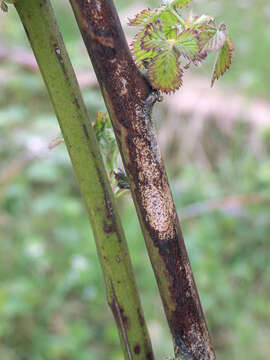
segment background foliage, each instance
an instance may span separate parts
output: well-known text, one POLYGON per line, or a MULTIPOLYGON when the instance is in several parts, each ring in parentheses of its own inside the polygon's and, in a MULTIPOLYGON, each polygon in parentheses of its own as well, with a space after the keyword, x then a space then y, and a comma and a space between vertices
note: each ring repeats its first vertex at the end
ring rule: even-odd
MULTIPOLYGON (((270 205, 270 128, 265 118, 269 120, 270 66, 266 56, 270 43, 270 36, 267 25, 270 17, 269 1, 263 0, 254 2, 225 0, 219 1, 194 0, 194 12, 210 14, 228 24, 228 33, 233 39, 236 51, 231 71, 207 95, 200 87, 209 72, 207 65, 185 80, 185 86, 173 97, 167 99, 155 109, 160 139, 195 276, 219 359, 258 360, 269 360, 270 282, 269 261, 270 205), (188 93, 188 84, 192 84, 192 92, 188 93)), ((111 314, 106 304, 103 281, 90 228, 64 145, 48 150, 49 143, 60 132, 44 86, 29 56, 29 47, 22 28, 14 11, 10 9, 8 16, 1 13, 0 30, 0 282, 0 358, 4 360, 101 360, 122 358, 116 331, 111 314)), ((153 276, 132 203, 128 197, 118 200, 157 359, 161 359, 173 352, 153 276)), ((94 121, 96 111, 105 109, 99 93, 67 1, 53 1, 68 49, 83 88, 84 98, 94 121)), ((116 4, 124 21, 146 6, 145 2, 117 0, 116 4)), ((209 87, 209 76, 206 81, 209 87)))

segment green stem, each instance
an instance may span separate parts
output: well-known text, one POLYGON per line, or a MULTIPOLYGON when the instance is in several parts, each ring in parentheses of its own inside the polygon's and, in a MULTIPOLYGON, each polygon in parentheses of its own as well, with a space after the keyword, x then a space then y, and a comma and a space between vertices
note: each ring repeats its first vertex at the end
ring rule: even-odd
POLYGON ((132 194, 151 261, 155 274, 175 346, 175 355, 181 353, 186 360, 215 360, 215 355, 211 345, 210 338, 190 265, 164 165, 158 144, 157 137, 151 114, 152 107, 157 99, 157 95, 153 90, 147 80, 136 67, 129 50, 113 0, 92 0, 90 7, 87 0, 70 0, 81 32, 97 76, 116 135, 132 194))
POLYGON ((100 261, 105 279, 108 302, 112 310, 117 323, 123 350, 126 360, 137 359, 154 359, 152 349, 142 311, 126 242, 119 217, 116 210, 115 203, 96 140, 80 91, 76 78, 55 19, 49 0, 17 0, 15 6, 20 17, 33 50, 52 101, 79 184, 93 230, 100 261))

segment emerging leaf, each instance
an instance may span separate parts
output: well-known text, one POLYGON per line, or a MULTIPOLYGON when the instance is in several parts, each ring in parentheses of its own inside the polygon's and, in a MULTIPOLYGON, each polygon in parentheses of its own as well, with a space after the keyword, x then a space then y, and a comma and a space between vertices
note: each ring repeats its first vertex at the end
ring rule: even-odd
POLYGON ((233 44, 231 40, 227 35, 226 38, 225 43, 221 49, 216 61, 214 68, 213 76, 212 77, 211 86, 213 86, 216 79, 219 79, 230 67, 233 54, 234 48, 233 44))
POLYGON ((153 88, 158 89, 166 93, 169 93, 179 88, 182 83, 182 79, 183 71, 180 67, 180 65, 176 55, 174 52, 168 50, 162 52, 154 57, 152 62, 149 67, 148 76, 149 74, 149 79, 153 88))

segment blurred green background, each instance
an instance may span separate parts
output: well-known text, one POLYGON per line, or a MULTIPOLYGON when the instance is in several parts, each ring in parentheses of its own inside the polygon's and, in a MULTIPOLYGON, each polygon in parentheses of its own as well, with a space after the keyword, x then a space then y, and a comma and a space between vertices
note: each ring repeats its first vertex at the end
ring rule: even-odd
MULTIPOLYGON (((223 360, 269 360, 270 318, 270 158, 270 63, 268 57, 270 46, 270 6, 268 1, 226 0, 215 1, 194 0, 193 11, 198 14, 207 13, 226 23, 236 49, 231 71, 210 90, 210 74, 214 57, 204 65, 185 76, 184 87, 155 107, 155 113, 160 141, 191 262, 218 359, 223 360)), ((121 360, 122 356, 116 329, 106 302, 103 280, 90 227, 64 144, 49 151, 48 145, 60 132, 43 83, 34 63, 24 31, 12 6, 8 14, 0 13, 0 360, 121 360)), ((172 348, 158 293, 132 203, 128 196, 118 201, 144 308, 157 360, 172 354, 172 348)), ((81 85, 85 101, 92 119, 98 110, 104 110, 104 105, 69 6, 68 1, 58 0, 53 3, 65 41, 81 85)), ((154 6, 158 2, 115 0, 124 26, 127 18, 149 5, 154 6)), ((128 36, 132 36, 129 29, 125 27, 128 36)))

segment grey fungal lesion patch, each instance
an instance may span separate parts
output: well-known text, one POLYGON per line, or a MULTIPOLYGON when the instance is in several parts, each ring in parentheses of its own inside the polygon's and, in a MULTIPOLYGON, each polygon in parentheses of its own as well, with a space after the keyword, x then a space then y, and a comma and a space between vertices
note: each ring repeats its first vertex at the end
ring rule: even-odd
POLYGON ((210 343, 208 330, 205 321, 203 321, 203 315, 201 307, 196 289, 192 272, 189 262, 185 261, 183 266, 181 270, 185 272, 184 276, 187 280, 187 287, 185 291, 186 300, 189 302, 192 297, 195 304, 195 307, 199 317, 195 322, 194 319, 194 314, 191 312, 186 322, 187 326, 185 333, 187 334, 181 339, 181 342, 179 338, 178 348, 184 355, 187 351, 189 357, 184 357, 185 359, 200 360, 214 360, 216 359, 214 351, 210 343))
POLYGON ((140 201, 145 211, 145 220, 154 231, 158 233, 159 240, 173 238, 175 234, 176 210, 175 212, 174 204, 164 168, 162 166, 162 159, 160 150, 157 143, 157 138, 151 116, 152 105, 157 101, 155 94, 148 98, 147 103, 142 106, 136 105, 135 107, 136 121, 133 125, 134 132, 136 133, 132 142, 134 146, 130 147, 137 166, 138 192, 141 194, 140 201))
POLYGON ((56 46, 55 48, 55 52, 60 63, 63 64, 64 62, 63 58, 62 57, 60 48, 56 46))
POLYGON ((123 96, 128 94, 128 90, 127 85, 128 83, 126 79, 122 77, 121 79, 120 77, 121 87, 120 96, 123 96))
POLYGON ((61 66, 64 73, 66 74, 66 70, 63 57, 62 56, 61 49, 59 48, 57 39, 53 37, 51 37, 52 45, 57 58, 61 66))
POLYGON ((190 344, 192 356, 191 359, 198 360, 215 360, 216 358, 212 348, 211 347, 208 341, 207 342, 204 336, 203 337, 200 330, 196 324, 192 324, 188 336, 190 340, 190 344))
POLYGON ((174 236, 174 220, 173 222, 174 214, 173 207, 174 207, 172 199, 170 195, 162 192, 162 190, 157 188, 152 184, 144 188, 144 194, 142 199, 143 205, 146 211, 146 221, 150 224, 151 228, 158 232, 160 240, 171 238, 174 236))
MULTIPOLYGON (((197 309, 201 309, 201 305, 200 304, 197 292, 193 275, 192 270, 190 264, 188 260, 186 260, 186 261, 184 264, 185 277, 187 280, 188 289, 186 291, 186 295, 187 297, 192 297, 194 300, 197 309)), ((207 329, 206 326, 204 330, 207 332, 207 329)), ((205 324, 203 321, 202 323, 205 325, 205 324)), ((203 316, 202 314, 201 312, 201 316, 203 316)))
POLYGON ((55 46, 55 51, 58 56, 62 53, 61 52, 60 48, 56 47, 55 46))

